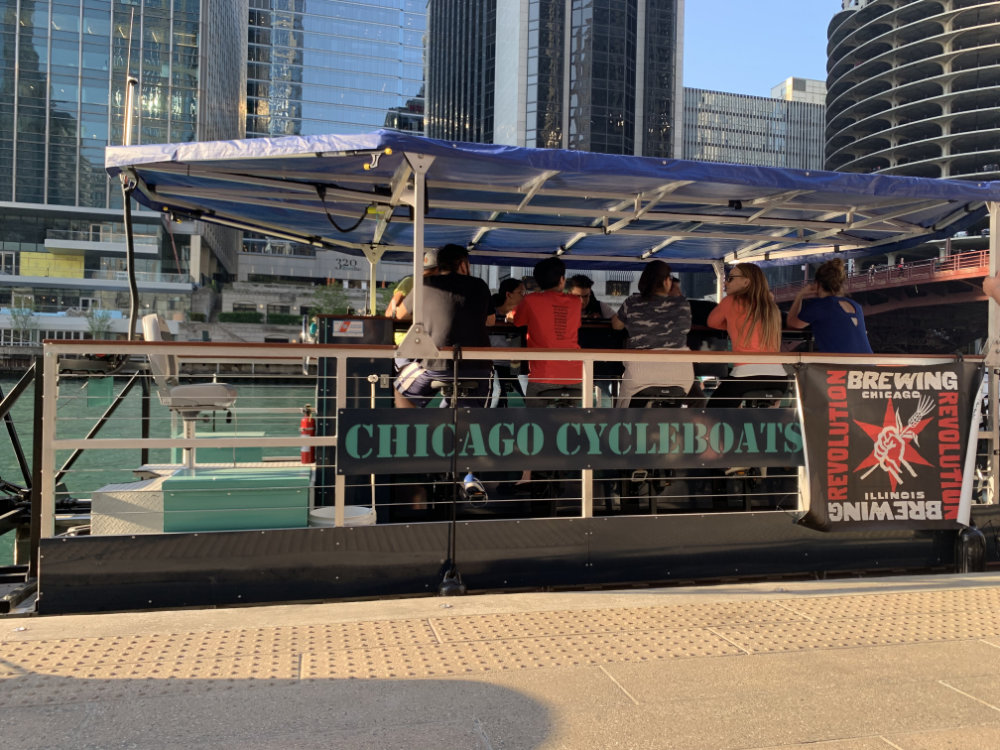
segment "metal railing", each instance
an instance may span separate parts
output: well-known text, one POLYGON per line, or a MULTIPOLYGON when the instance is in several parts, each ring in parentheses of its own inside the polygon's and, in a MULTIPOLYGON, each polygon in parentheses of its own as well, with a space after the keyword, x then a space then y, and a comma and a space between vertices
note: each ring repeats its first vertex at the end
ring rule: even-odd
MULTIPOLYGON (((299 465, 299 452, 306 443, 316 451, 314 493, 334 509, 335 524, 345 523, 345 506, 378 502, 391 523, 441 519, 434 512, 450 496, 452 481, 444 476, 346 475, 337 464, 339 418, 345 408, 392 407, 391 361, 396 351, 390 346, 348 345, 145 342, 46 342, 44 349, 42 414, 34 427, 41 429, 41 536, 53 536, 61 492, 98 490, 107 482, 105 469, 88 469, 75 486, 71 476, 60 478, 60 461, 75 450, 108 456, 119 471, 146 477, 179 465, 179 450, 224 453, 223 460, 198 460, 201 465, 251 469, 299 465), (202 416, 198 433, 182 435, 177 416, 156 400, 157 387, 147 371, 140 375, 152 397, 140 414, 137 407, 124 411, 118 423, 128 433, 89 432, 94 413, 83 408, 84 388, 100 382, 100 375, 68 373, 64 362, 94 354, 96 348, 106 357, 127 358, 135 368, 144 368, 151 357, 176 357, 182 364, 183 382, 193 384, 224 380, 236 386, 238 395, 229 424, 223 411, 202 416), (306 440, 298 434, 299 407, 325 398, 327 427, 306 440), (317 390, 317 379, 330 372, 324 388, 317 390), (94 480, 84 488, 82 478, 94 480)), ((547 492, 516 486, 522 471, 509 469, 506 476, 480 477, 491 490, 490 511, 517 517, 534 517, 541 502, 546 515, 586 517, 604 513, 702 513, 708 511, 794 511, 799 508, 798 472, 794 467, 756 475, 746 467, 730 467, 732 471, 704 472, 693 466, 681 476, 650 475, 640 459, 627 470, 581 469, 554 477, 546 471, 547 492), (648 483, 657 482, 663 499, 651 499, 648 483), (640 494, 630 492, 645 481, 648 487, 640 494), (499 492, 498 482, 509 485, 499 492)), ((491 361, 570 360, 584 363, 579 408, 614 417, 607 381, 595 377, 595 364, 615 360, 645 363, 723 365, 735 358, 728 352, 464 348, 464 359, 491 361)), ((837 355, 802 352, 791 354, 738 354, 739 362, 792 366, 801 363, 928 365, 954 361, 949 357, 909 355, 837 355)), ((467 501, 463 507, 469 518, 484 517, 485 509, 467 501)), ((796 406, 794 387, 784 399, 784 406, 796 406)), ((980 437, 995 441, 995 424, 980 437)), ((511 408, 511 420, 518 420, 517 408, 511 408)))
MULTIPOLYGON (((49 229, 46 233, 46 239, 65 240, 80 242, 85 242, 119 244, 124 248, 127 236, 122 232, 115 232, 104 230, 71 230, 49 229)), ((158 247, 158 239, 156 235, 146 235, 136 234, 133 238, 135 246, 158 247)))
MULTIPOLYGON (((843 292, 847 294, 897 286, 987 275, 989 267, 989 250, 980 250, 954 254, 948 257, 923 260, 892 266, 872 266, 862 272, 849 275, 843 292)), ((802 288, 812 283, 812 280, 804 280, 775 287, 772 291, 777 302, 784 302, 793 299, 802 288)))

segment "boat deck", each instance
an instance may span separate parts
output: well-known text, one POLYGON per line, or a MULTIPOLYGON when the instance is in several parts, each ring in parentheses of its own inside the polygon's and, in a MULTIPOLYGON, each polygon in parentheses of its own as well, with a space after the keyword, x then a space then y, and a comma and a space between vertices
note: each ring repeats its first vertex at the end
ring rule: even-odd
POLYGON ((787 748, 812 743, 827 750, 905 750, 1000 746, 1000 702, 995 691, 1000 665, 1000 573, 979 574, 743 584, 712 587, 519 594, 6 619, 0 640, 4 737, 18 736, 17 747, 240 748, 482 748, 787 748))

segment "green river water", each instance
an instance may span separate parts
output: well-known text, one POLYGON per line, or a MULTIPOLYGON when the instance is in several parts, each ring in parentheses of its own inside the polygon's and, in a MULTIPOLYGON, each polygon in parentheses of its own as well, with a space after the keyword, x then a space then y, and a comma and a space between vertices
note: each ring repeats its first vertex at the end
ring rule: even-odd
MULTIPOLYGON (((238 389, 237 414, 240 430, 277 438, 298 435, 299 415, 275 411, 285 409, 297 409, 306 403, 314 403, 315 393, 312 386, 303 385, 243 383, 234 382, 238 389), (246 416, 240 415, 240 410, 247 410, 246 416)), ((135 480, 132 470, 140 465, 140 449, 131 450, 97 450, 85 452, 66 476, 65 483, 71 494, 87 498, 93 490, 106 484, 135 480)), ((84 380, 69 380, 61 384, 57 410, 59 438, 83 437, 107 408, 107 399, 94 397, 99 388, 89 391, 84 380)), ((98 435, 104 438, 139 437, 140 389, 136 386, 98 435)), ((32 460, 33 418, 33 390, 29 387, 14 406, 11 414, 23 449, 30 465, 32 460)), ((5 426, 0 431, 0 477, 16 485, 25 485, 5 426)), ((169 419, 155 419, 163 409, 156 404, 153 408, 152 437, 168 437, 170 433, 169 419)), ((9 565, 12 560, 13 534, 0 536, 0 565, 9 565)), ((168 450, 150 452, 150 462, 173 462, 168 450)), ((0 386, 7 395, 17 382, 16 378, 0 376, 0 386)), ((118 380, 114 382, 115 393, 120 392, 126 381, 118 380)), ((57 455, 57 464, 61 464, 70 454, 66 452, 57 455)), ((231 431, 234 426, 219 423, 219 431, 231 431)))

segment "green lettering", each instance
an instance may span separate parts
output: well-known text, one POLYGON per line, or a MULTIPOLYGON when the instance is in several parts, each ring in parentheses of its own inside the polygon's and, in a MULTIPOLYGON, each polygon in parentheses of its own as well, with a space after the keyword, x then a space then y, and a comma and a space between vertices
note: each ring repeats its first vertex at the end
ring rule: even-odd
POLYGON ((769 422, 762 426, 764 432, 765 444, 764 453, 777 453, 777 437, 779 425, 773 422, 769 422))
POLYGON ((683 428, 684 454, 700 454, 706 452, 708 445, 706 439, 707 427, 701 423, 684 423, 683 428))
POLYGON ((429 425, 425 424, 413 424, 414 438, 414 446, 412 458, 425 458, 429 456, 428 451, 428 439, 429 425))
POLYGON ((580 449, 578 439, 574 444, 572 451, 569 446, 569 433, 572 429, 576 433, 575 437, 579 439, 580 425, 572 423, 563 423, 558 429, 556 437, 556 446, 558 451, 563 455, 576 455, 580 449))
POLYGON ((742 429, 739 441, 736 447, 736 453, 759 453, 759 449, 757 441, 757 436, 754 429, 755 425, 751 423, 744 423, 742 429))
POLYGON ((681 424, 676 422, 669 423, 660 423, 661 451, 665 455, 680 453, 682 439, 681 424))
POLYGON ((369 445, 363 454, 359 444, 359 433, 364 431, 366 437, 370 440, 372 436, 372 429, 370 425, 354 425, 349 428, 345 437, 345 449, 348 455, 356 459, 363 459, 368 458, 373 451, 369 445))
POLYGON ((468 427, 467 431, 463 439, 459 455, 466 457, 470 456, 477 457, 481 457, 486 455, 486 446, 481 426, 477 423, 471 423, 468 427))
POLYGON ((635 423, 635 433, 636 455, 645 455, 656 454, 658 451, 658 441, 655 437, 648 435, 648 423, 644 422, 635 423))
POLYGON ((735 437, 733 429, 730 424, 723 422, 719 422, 712 426, 709 440, 712 450, 718 454, 722 455, 729 452, 732 449, 735 437))
POLYGON ((407 457, 407 424, 380 424, 377 429, 379 442, 378 453, 378 458, 407 457))
POLYGON ((613 425, 609 431, 608 437, 609 447, 612 452, 619 456, 631 454, 633 449, 632 436, 632 424, 618 422, 613 425), (625 438, 624 445, 622 440, 623 434, 625 438))
POLYGON ((513 436, 513 431, 514 427, 512 423, 497 423, 491 428, 488 439, 490 452, 494 455, 505 457, 512 454, 514 445, 513 436))
POLYGON ((797 453, 802 451, 802 438, 800 426, 797 422, 793 422, 786 425, 784 430, 785 444, 784 448, 786 452, 793 453, 797 453))
POLYGON ((521 425, 517 432, 516 439, 517 449, 524 455, 531 456, 539 454, 544 446, 544 435, 540 426, 536 423, 527 423, 521 425))
POLYGON ((601 437, 608 427, 607 423, 601 423, 597 424, 589 423, 584 423, 582 426, 586 437, 588 441, 588 446, 587 455, 600 455, 601 451, 601 437))
POLYGON ((452 446, 454 443, 454 435, 453 424, 439 424, 434 430, 431 437, 431 449, 436 457, 447 457, 451 455, 452 446))

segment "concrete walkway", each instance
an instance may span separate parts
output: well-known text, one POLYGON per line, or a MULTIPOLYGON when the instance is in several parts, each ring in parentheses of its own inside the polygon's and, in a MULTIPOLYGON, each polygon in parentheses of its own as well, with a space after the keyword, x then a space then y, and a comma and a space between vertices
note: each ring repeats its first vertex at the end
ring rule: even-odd
POLYGON ((832 750, 926 750, 1000 747, 1000 573, 961 576, 907 577, 600 592, 520 594, 223 609, 0 619, 0 674, 5 688, 0 706, 0 745, 13 748, 184 748, 188 750, 390 749, 703 748, 707 750, 804 747, 832 750))

